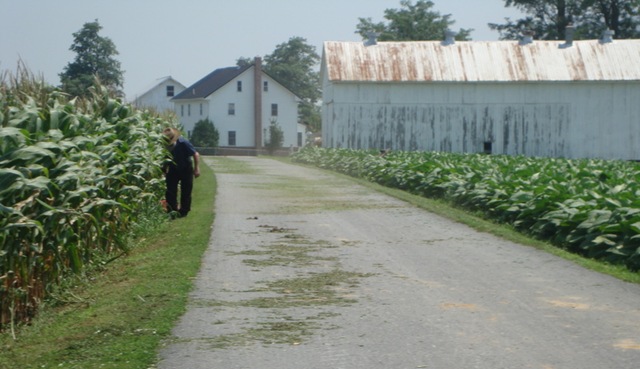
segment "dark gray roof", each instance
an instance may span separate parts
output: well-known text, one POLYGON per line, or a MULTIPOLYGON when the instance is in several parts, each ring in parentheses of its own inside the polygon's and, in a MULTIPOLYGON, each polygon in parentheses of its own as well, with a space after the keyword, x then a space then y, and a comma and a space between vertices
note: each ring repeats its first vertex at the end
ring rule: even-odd
POLYGON ((243 67, 230 67, 217 69, 187 88, 172 99, 173 100, 180 100, 205 98, 250 68, 254 66, 254 64, 250 64, 243 67))

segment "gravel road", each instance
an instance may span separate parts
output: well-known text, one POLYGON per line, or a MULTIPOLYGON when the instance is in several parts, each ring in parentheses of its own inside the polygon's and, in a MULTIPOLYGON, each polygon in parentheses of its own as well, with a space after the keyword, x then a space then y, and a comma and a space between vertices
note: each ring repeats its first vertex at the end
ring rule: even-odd
POLYGON ((215 219, 210 247, 206 254, 186 311, 161 351, 158 369, 223 369, 240 368, 280 369, 319 368, 372 369, 433 368, 437 369, 500 368, 571 369, 640 368, 640 287, 589 271, 545 252, 509 242, 435 215, 332 174, 260 157, 205 157, 204 162, 214 168, 218 182, 215 219))

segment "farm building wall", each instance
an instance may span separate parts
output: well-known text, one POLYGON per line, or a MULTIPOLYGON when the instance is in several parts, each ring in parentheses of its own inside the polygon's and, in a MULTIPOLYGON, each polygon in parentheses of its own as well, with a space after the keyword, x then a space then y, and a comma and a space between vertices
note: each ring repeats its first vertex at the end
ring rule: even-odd
POLYGON ((487 152, 498 154, 555 157, 640 160, 640 86, 637 81, 616 82, 594 81, 558 82, 509 82, 449 83, 445 82, 407 83, 364 83, 350 82, 330 83, 325 80, 323 111, 323 146, 362 149, 385 149, 415 151, 439 151, 472 153, 487 152))

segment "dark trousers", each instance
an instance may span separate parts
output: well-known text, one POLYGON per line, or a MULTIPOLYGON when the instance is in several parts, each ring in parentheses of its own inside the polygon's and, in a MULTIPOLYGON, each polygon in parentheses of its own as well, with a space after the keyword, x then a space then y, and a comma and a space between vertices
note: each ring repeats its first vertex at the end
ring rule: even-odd
POLYGON ((186 170, 179 170, 172 168, 168 173, 166 177, 166 193, 165 195, 168 207, 168 211, 178 211, 181 216, 186 216, 191 208, 191 197, 194 177, 192 169, 186 170), (180 205, 179 207, 177 201, 178 187, 180 185, 180 205))

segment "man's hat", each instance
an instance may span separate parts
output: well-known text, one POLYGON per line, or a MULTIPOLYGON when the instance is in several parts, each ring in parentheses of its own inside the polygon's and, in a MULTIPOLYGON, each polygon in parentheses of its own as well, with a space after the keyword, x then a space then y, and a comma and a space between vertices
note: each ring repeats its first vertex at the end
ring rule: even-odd
POLYGON ((164 129, 163 133, 167 139, 169 145, 172 145, 176 143, 180 135, 180 133, 177 129, 169 127, 168 127, 164 129))

